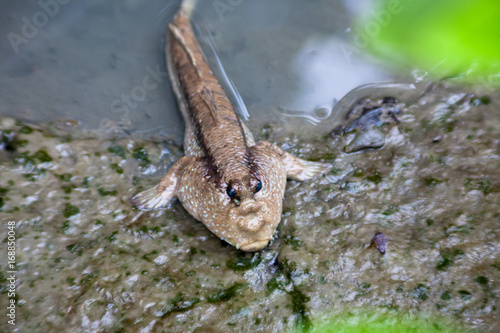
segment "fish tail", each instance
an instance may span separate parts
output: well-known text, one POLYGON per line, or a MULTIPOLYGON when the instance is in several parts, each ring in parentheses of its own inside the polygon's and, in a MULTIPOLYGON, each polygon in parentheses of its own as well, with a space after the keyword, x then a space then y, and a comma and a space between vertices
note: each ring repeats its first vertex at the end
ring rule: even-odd
POLYGON ((190 18, 194 9, 195 5, 196 7, 197 0, 183 0, 181 4, 181 12, 188 18, 190 18))
POLYGON ((157 186, 139 193, 130 199, 131 203, 139 209, 144 210, 151 210, 166 207, 168 203, 172 197, 169 192, 165 191, 160 193, 158 190, 158 184, 157 186))

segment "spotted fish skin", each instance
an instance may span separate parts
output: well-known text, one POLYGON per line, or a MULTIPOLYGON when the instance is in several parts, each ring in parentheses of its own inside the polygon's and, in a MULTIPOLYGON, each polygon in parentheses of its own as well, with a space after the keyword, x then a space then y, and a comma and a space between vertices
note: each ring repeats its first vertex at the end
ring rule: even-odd
POLYGON ((211 70, 196 39, 189 21, 191 7, 183 6, 169 25, 166 49, 167 63, 171 82, 185 123, 184 156, 173 165, 158 185, 133 197, 131 202, 140 209, 153 209, 165 207, 173 197, 177 197, 188 212, 196 219, 200 221, 213 233, 230 244, 244 251, 257 251, 267 246, 281 220, 282 204, 287 179, 308 180, 332 168, 330 164, 309 162, 290 155, 275 145, 266 141, 256 143, 250 131, 239 118, 221 86, 211 70))

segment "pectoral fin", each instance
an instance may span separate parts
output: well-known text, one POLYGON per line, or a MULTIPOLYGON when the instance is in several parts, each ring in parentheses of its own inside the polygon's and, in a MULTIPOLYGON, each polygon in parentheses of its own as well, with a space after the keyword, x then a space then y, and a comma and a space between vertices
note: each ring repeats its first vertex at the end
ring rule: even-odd
POLYGON ((321 174, 325 173, 332 168, 332 165, 328 163, 324 163, 312 162, 296 157, 286 152, 276 145, 268 142, 263 141, 258 144, 259 146, 263 146, 276 152, 281 158, 283 163, 284 163, 287 174, 287 178, 289 179, 302 181, 311 179, 321 174))
POLYGON ((285 165, 287 172, 287 178, 290 179, 302 181, 311 179, 328 171, 332 168, 332 165, 328 163, 313 162, 301 159, 287 153, 285 154, 289 155, 284 158, 285 165))
POLYGON ((162 179, 159 184, 152 188, 137 194, 131 198, 131 203, 138 208, 142 210, 151 210, 166 207, 169 201, 176 196, 176 192, 178 177, 187 166, 196 158, 192 156, 185 156, 181 158, 173 165, 162 179))

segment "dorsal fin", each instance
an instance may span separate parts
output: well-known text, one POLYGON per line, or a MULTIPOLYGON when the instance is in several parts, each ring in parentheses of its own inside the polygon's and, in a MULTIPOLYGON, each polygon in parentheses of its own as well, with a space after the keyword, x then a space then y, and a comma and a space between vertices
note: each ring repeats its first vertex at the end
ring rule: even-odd
POLYGON ((169 28, 175 38, 182 47, 183 49, 186 53, 193 67, 194 67, 199 78, 203 78, 202 72, 191 49, 188 47, 187 42, 179 28, 172 24, 169 24, 169 28))
POLYGON ((199 95, 200 95, 207 106, 213 119, 215 123, 219 122, 220 118, 220 113, 219 109, 216 104, 214 98, 212 91, 209 87, 205 86, 200 90, 198 91, 199 95))

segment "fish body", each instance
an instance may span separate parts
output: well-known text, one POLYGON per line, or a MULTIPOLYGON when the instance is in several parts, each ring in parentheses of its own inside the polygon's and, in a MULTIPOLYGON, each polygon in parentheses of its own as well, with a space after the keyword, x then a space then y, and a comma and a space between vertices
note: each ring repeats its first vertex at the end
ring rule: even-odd
POLYGON ((282 205, 287 178, 299 180, 309 179, 330 169, 330 164, 309 162, 290 155, 272 143, 266 142, 256 143, 251 133, 237 115, 225 92, 211 70, 194 35, 189 19, 193 2, 188 1, 189 6, 185 3, 169 25, 166 47, 167 65, 172 85, 185 123, 184 156, 173 165, 157 186, 134 196, 131 201, 140 209, 152 209, 165 207, 172 198, 177 197, 185 209, 196 219, 200 221, 215 235, 243 251, 258 251, 268 244, 281 219, 282 205))

